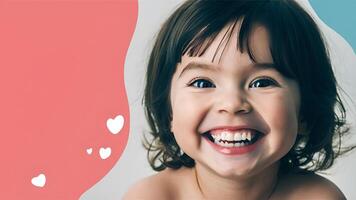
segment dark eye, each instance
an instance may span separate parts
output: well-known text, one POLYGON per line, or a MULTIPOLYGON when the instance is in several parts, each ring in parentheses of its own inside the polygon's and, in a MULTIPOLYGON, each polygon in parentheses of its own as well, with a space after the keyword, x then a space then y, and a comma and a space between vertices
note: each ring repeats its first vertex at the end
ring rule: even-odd
POLYGON ((196 80, 195 80, 191 83, 188 85, 191 86, 198 88, 208 88, 215 87, 215 85, 209 81, 204 79, 198 79, 196 80))
POLYGON ((258 79, 252 82, 250 85, 251 88, 262 87, 276 86, 277 85, 276 81, 272 80, 274 79, 268 78, 262 78, 258 79))

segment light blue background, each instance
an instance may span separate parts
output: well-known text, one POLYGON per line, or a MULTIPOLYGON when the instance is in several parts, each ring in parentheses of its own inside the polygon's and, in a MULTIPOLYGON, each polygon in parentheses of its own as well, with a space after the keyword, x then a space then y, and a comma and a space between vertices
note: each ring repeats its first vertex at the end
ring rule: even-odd
POLYGON ((310 3, 315 11, 318 15, 326 24, 332 28, 342 36, 352 47, 355 53, 356 51, 356 0, 309 0, 310 3))

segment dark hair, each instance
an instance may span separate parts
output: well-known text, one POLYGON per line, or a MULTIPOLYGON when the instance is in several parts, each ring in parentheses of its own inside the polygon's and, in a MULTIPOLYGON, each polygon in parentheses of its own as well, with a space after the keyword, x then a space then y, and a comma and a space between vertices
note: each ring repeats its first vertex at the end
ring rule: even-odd
MULTIPOLYGON (((249 45, 249 37, 254 24, 262 25, 268 30, 270 39, 270 50, 276 69, 286 77, 296 80, 299 85, 301 97, 300 115, 306 126, 307 134, 299 134, 293 147, 281 160, 281 170, 288 171, 310 171, 325 170, 333 164, 334 159, 346 151, 341 150, 341 136, 350 130, 346 125, 346 112, 337 90, 337 85, 324 41, 316 24, 309 14, 295 2, 290 0, 259 0, 255 1, 249 0, 236 1, 206 0, 188 0, 179 7, 168 19, 163 25, 158 35, 149 59, 146 77, 146 84, 143 102, 147 119, 153 136, 149 142, 146 137, 144 144, 148 152, 148 157, 151 167, 158 172, 166 168, 194 167, 195 161, 184 153, 182 154, 174 136, 170 131, 170 123, 172 119, 172 114, 170 100, 170 94, 171 80, 182 55, 186 53, 190 56, 201 56, 222 29, 228 25, 235 26, 238 20, 242 19, 241 27, 238 36, 237 49, 242 52, 247 52, 252 60, 255 61, 254 57, 249 45)), ((228 37, 232 37, 232 31, 230 31, 228 37)))

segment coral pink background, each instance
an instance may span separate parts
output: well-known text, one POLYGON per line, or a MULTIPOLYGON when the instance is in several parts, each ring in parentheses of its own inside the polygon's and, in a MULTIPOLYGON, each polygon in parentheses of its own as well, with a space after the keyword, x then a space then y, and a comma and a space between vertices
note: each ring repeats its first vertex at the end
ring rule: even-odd
POLYGON ((0 199, 51 199, 78 199, 81 194, 104 176, 119 159, 127 143, 129 128, 129 112, 123 75, 125 56, 136 24, 138 8, 136 0, 98 1, 26 1, 0 2, 0 130, 1 134, 0 147, 0 178, 0 199), (124 128, 117 134, 111 134, 106 125, 106 120, 121 114, 125 120, 124 128), (41 173, 45 174, 47 179, 44 187, 35 187, 30 180, 41 173), (110 147, 112 151, 109 158, 101 159, 98 152, 101 147, 110 147), (89 148, 94 149, 90 156, 85 150, 89 148))

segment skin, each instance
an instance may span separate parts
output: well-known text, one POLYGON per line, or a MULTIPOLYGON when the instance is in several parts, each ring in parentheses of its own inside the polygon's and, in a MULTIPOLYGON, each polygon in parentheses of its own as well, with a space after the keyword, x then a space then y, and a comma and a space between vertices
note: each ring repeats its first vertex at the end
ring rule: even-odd
MULTIPOLYGON (((197 200, 214 199, 204 197, 198 192, 199 188, 196 183, 194 175, 194 169, 186 168, 182 168, 178 170, 167 169, 159 173, 143 179, 133 185, 125 195, 123 199, 126 200, 183 200, 192 199, 197 200)), ((278 182, 276 190, 270 199, 273 200, 299 200, 303 199, 322 200, 346 200, 345 197, 335 184, 324 178, 316 174, 306 175, 301 175, 291 174, 281 178, 278 182)), ((237 196, 231 199, 237 200, 241 199, 246 200, 248 196, 239 197, 237 196)), ((220 187, 216 184, 216 190, 222 191, 220 187)), ((222 196, 216 199, 224 199, 222 196)))
MULTIPOLYGON (((204 54, 200 57, 190 57, 184 54, 172 79, 170 98, 171 100, 173 117, 171 127, 177 142, 184 152, 196 161, 196 166, 191 169, 167 170, 145 179, 134 186, 128 193, 125 199, 241 199, 249 200, 278 199, 343 199, 342 193, 329 181, 317 175, 290 175, 283 177, 277 177, 279 166, 279 161, 293 146, 301 125, 299 121, 300 96, 298 84, 293 80, 288 79, 273 68, 262 68, 255 65, 246 53, 239 52, 236 48, 236 37, 232 37, 229 41, 225 40, 227 46, 223 53, 224 48, 216 49, 229 26, 226 26, 204 54), (201 134, 219 126, 236 126, 249 124, 264 133, 259 145, 253 152, 240 155, 225 155, 213 149, 206 139, 201 134), (218 58, 213 60, 216 51, 218 58)), ((257 63, 273 63, 269 50, 268 32, 261 26, 255 26, 250 43, 257 63)), ((234 29, 234 36, 239 31, 239 25, 234 29)))

